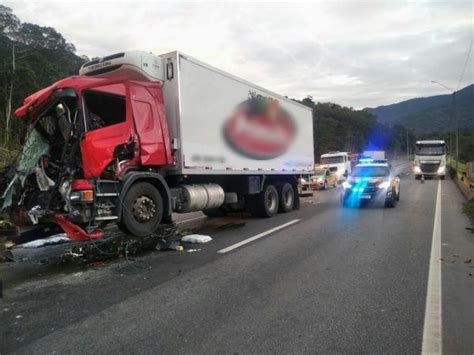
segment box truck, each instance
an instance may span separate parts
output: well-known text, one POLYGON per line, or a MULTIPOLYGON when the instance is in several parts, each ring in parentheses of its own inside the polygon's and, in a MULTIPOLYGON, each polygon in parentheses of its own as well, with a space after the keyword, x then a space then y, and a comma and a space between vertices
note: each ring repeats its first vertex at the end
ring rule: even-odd
POLYGON ((102 237, 105 224, 113 220, 127 233, 142 236, 155 232, 160 223, 170 223, 172 212, 182 213, 201 210, 208 215, 215 216, 246 209, 256 216, 271 217, 278 212, 288 212, 299 207, 297 183, 300 176, 311 172, 314 168, 312 113, 307 107, 222 71, 177 51, 160 56, 137 51, 119 53, 87 62, 81 67, 79 75, 63 79, 25 99, 23 106, 16 110, 16 115, 30 126, 18 164, 10 176, 11 180, 4 194, 4 207, 10 206, 18 222, 41 226, 50 223, 58 225, 73 238, 83 240, 102 237))

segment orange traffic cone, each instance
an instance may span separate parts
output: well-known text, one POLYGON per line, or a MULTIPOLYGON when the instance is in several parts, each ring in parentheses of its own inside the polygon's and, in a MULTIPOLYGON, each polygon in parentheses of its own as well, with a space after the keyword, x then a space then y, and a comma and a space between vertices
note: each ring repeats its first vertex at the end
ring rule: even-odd
POLYGON ((424 184, 423 183, 425 182, 425 178, 423 173, 420 180, 420 183, 424 184))

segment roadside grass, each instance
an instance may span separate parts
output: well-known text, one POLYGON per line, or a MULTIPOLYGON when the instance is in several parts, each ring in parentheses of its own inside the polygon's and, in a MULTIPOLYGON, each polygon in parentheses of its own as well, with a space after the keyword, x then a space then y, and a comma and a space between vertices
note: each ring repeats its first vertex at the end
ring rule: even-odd
MULTIPOLYGON (((458 167, 459 173, 466 173, 466 164, 463 163, 459 161, 458 163, 458 167)), ((449 157, 448 160, 448 165, 455 169, 456 165, 456 160, 451 157, 449 157)))
POLYGON ((466 214, 470 221, 472 226, 474 227, 474 199, 472 199, 463 204, 463 212, 466 214))
POLYGON ((12 150, 0 147, 0 169, 4 168, 13 162, 18 152, 16 150, 12 150))

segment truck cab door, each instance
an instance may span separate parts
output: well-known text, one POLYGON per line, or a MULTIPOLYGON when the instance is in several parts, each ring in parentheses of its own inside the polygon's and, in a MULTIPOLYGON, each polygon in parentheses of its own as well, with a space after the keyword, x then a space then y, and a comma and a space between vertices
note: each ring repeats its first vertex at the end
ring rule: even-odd
POLYGON ((132 147, 135 140, 135 135, 132 116, 129 85, 128 81, 109 82, 106 84, 96 85, 85 88, 82 92, 82 104, 84 112, 86 131, 81 142, 84 178, 88 179, 100 177, 107 166, 116 158, 115 153, 117 149, 124 147, 132 147))

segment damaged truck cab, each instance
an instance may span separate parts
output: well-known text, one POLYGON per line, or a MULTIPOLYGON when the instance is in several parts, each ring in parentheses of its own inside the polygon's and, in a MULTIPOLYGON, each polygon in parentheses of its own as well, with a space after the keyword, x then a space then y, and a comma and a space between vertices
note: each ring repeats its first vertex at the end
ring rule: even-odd
POLYGON ((4 207, 10 207, 17 225, 27 224, 32 225, 57 224, 71 237, 80 240, 103 237, 103 229, 108 222, 115 221, 123 231, 139 236, 152 234, 161 222, 171 222, 171 213, 202 210, 209 215, 222 215, 228 212, 247 209, 260 216, 271 217, 277 212, 286 212, 298 207, 297 180, 299 174, 311 171, 313 164, 312 137, 294 136, 298 132, 312 132, 311 110, 277 96, 176 52, 159 57, 142 52, 120 53, 84 64, 80 75, 64 79, 28 97, 15 113, 28 127, 23 149, 16 167, 10 171, 10 182, 3 195, 4 207), (228 123, 240 119, 235 129, 228 123), (250 111, 248 102, 258 102, 250 111), (246 133, 250 128, 261 136, 246 133), (235 106, 239 116, 231 116, 235 106), (227 125, 235 131, 226 132, 227 125))

